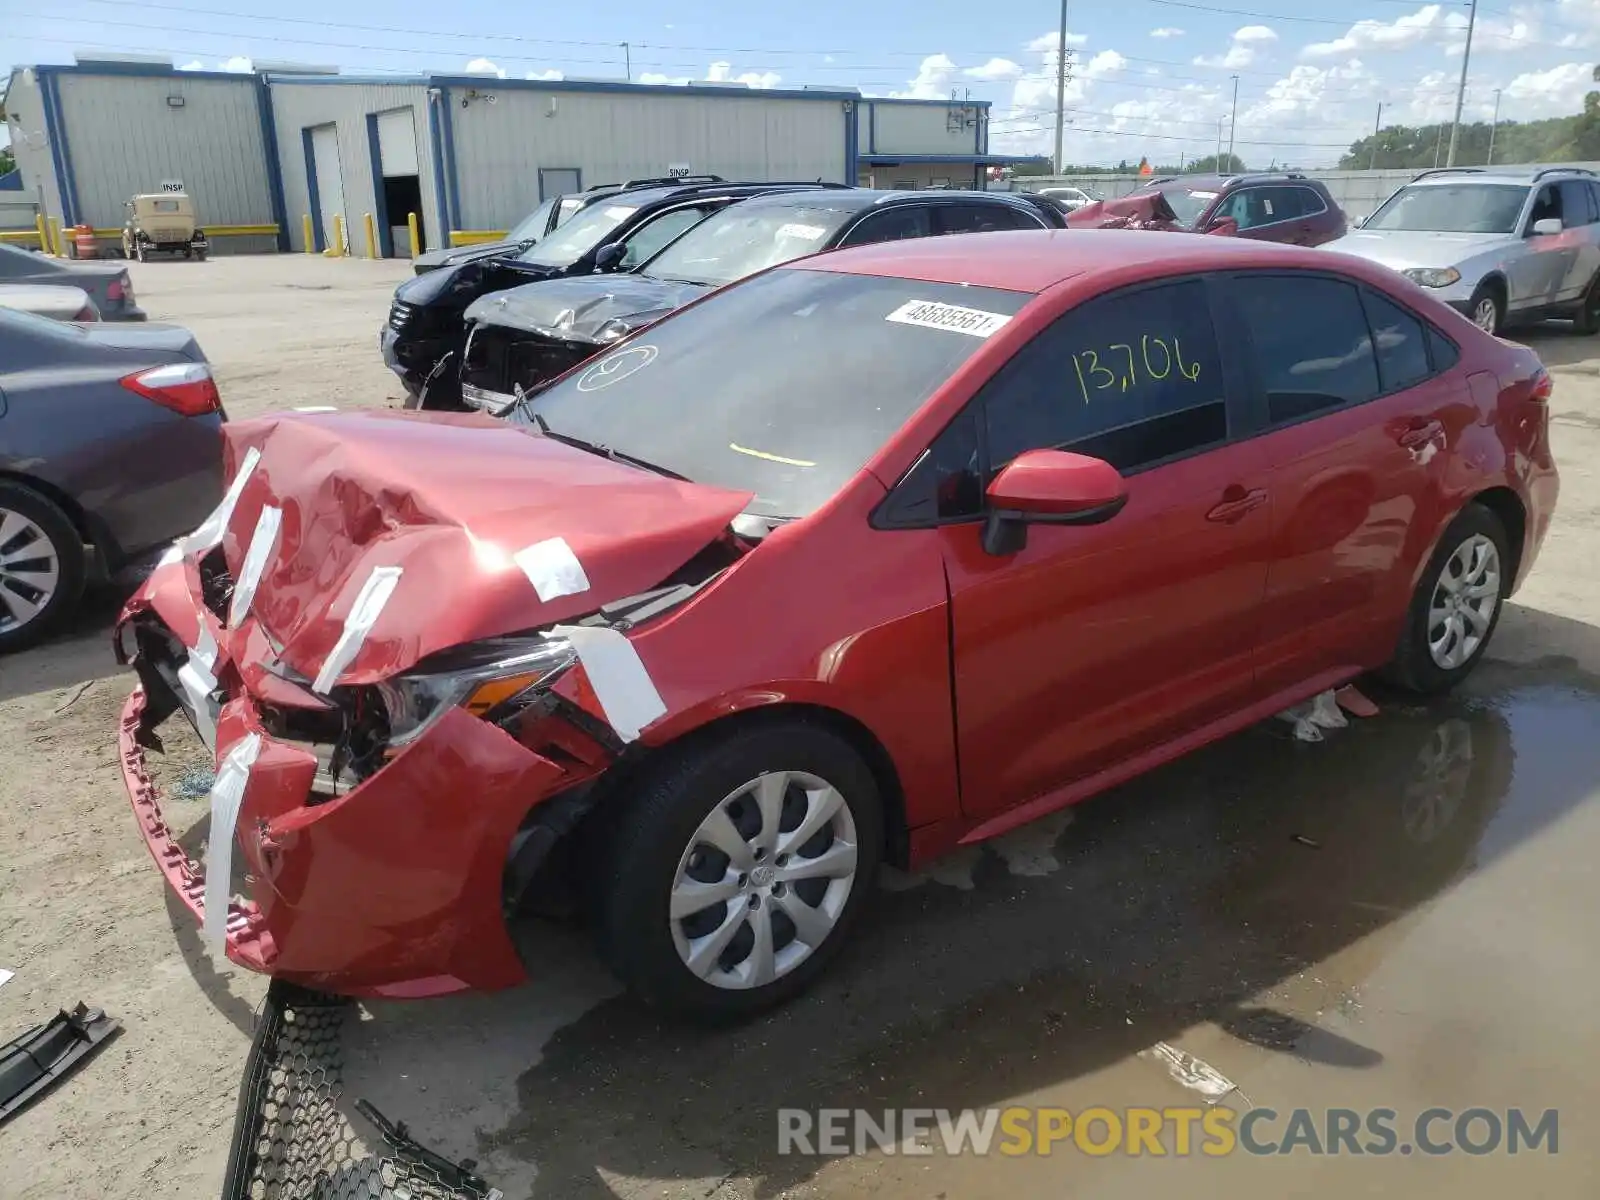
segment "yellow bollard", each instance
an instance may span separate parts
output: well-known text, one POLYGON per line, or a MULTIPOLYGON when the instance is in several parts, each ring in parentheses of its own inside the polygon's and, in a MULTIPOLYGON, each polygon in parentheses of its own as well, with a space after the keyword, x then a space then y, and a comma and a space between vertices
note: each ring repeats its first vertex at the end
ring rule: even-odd
POLYGON ((41 252, 46 254, 50 253, 49 233, 45 217, 40 213, 36 218, 36 229, 39 239, 41 252))
POLYGON ((345 256, 347 246, 343 214, 337 212, 334 216, 334 234, 333 243, 325 253, 332 257, 341 257, 345 256))
POLYGON ((413 212, 408 214, 408 226, 411 255, 412 259, 419 257, 422 252, 418 214, 413 212))
POLYGON ((48 252, 55 257, 62 257, 64 253, 60 220, 52 217, 49 221, 51 243, 48 252))
POLYGON ((302 223, 303 223, 304 253, 311 254, 316 253, 314 230, 312 218, 309 214, 303 214, 302 223))
POLYGON ((367 212, 363 217, 366 231, 368 258, 375 259, 380 258, 377 234, 377 228, 373 214, 367 212))

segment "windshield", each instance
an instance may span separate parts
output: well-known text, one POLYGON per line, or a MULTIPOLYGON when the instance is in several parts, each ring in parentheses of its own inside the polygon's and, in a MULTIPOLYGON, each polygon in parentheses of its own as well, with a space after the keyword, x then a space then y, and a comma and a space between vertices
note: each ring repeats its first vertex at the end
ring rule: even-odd
POLYGON ((1181 185, 1162 189, 1158 189, 1171 207, 1179 223, 1186 227, 1193 228, 1201 216, 1220 194, 1214 190, 1198 189, 1181 185))
POLYGON ((556 218, 556 227, 563 225, 575 215, 582 210, 585 204, 585 198, 581 196, 562 196, 560 202, 561 206, 556 218))
POLYGON ((1517 220, 1529 191, 1528 185, 1464 183, 1445 185, 1412 185, 1400 189, 1363 226, 1363 230, 1413 231, 1509 234, 1515 232, 1517 220))
POLYGON ((542 237, 549 223, 550 212, 560 198, 553 198, 543 202, 530 214, 509 231, 506 239, 511 242, 536 241, 542 237))
POLYGON ((569 266, 595 247, 610 233, 634 214, 637 208, 624 204, 613 204, 602 201, 594 204, 559 227, 535 245, 516 256, 518 261, 547 266, 569 266))
POLYGON ((568 375, 521 405, 511 418, 527 425, 537 413, 553 432, 610 448, 699 482, 756 494, 749 511, 770 518, 807 516, 837 492, 963 362, 1032 297, 1019 292, 791 268, 759 276, 682 311, 568 375))
POLYGON ((643 273, 654 277, 718 286, 823 249, 835 232, 860 210, 858 206, 832 207, 821 201, 810 204, 803 203, 750 206, 735 205, 709 218, 670 245, 644 266, 643 273))

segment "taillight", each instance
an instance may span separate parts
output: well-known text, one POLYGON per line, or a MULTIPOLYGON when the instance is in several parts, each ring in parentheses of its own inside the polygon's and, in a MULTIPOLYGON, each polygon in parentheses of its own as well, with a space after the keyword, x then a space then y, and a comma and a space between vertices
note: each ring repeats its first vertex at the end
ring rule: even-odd
POLYGON ((184 363, 159 367, 127 376, 120 380, 122 386, 154 402, 186 416, 197 416, 220 411, 220 397, 208 365, 196 363, 184 363))
POLYGON ((1553 393, 1553 380, 1548 370, 1541 368, 1534 377, 1529 396, 1529 400, 1540 403, 1548 403, 1553 393))
POLYGON ((112 280, 108 285, 106 295, 108 301, 123 301, 128 293, 128 278, 124 275, 112 280))

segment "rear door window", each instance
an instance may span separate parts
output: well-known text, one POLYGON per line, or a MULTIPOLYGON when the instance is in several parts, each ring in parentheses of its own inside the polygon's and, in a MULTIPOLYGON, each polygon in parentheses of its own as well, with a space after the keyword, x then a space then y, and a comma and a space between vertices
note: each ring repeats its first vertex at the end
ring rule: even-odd
POLYGON ((1297 193, 1297 197, 1300 208, 1298 215, 1304 217, 1319 215, 1327 209, 1327 205, 1320 194, 1312 189, 1304 187, 1298 187, 1293 190, 1297 193))
POLYGON ((1596 212, 1594 192, 1586 182, 1575 179, 1564 181, 1560 184, 1562 203, 1562 215, 1565 226, 1573 226, 1593 224, 1600 220, 1600 212, 1596 212))
POLYGON ((938 232, 942 234, 1029 229, 1039 229, 1042 223, 1029 214, 1004 204, 952 204, 941 206, 936 212, 938 232))
POLYGON ((840 243, 846 247, 929 236, 932 232, 931 209, 926 205, 902 204, 881 212, 872 213, 863 220, 840 243))
POLYGON ((1357 286, 1325 277, 1281 275, 1235 276, 1231 287, 1252 347, 1255 366, 1266 393, 1270 424, 1286 424, 1375 398, 1381 392, 1377 362, 1357 286))
POLYGON ((1064 315, 1026 346, 997 375, 984 391, 990 471, 997 471, 1024 451, 1044 448, 1067 449, 1105 459, 1125 474, 1224 443, 1228 435, 1226 393, 1205 283, 1187 279, 1098 299, 1064 315))
POLYGON ((1433 372, 1430 362, 1425 330, 1423 324, 1397 305, 1375 292, 1363 290, 1362 297, 1375 347, 1381 386, 1385 393, 1401 390, 1427 379, 1433 372))

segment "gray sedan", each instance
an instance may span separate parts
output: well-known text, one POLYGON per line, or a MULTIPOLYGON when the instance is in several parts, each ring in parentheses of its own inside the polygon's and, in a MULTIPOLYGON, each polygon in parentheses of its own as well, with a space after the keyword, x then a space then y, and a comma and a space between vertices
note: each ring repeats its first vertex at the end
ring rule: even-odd
POLYGON ((144 321, 147 315, 135 303, 131 281, 126 266, 110 262, 64 262, 12 246, 0 244, 0 284, 35 284, 79 287, 87 292, 105 321, 144 321))
POLYGON ((200 524, 221 496, 221 426, 224 416, 208 364, 191 334, 179 327, 64 323, 0 308, 0 654, 35 642, 74 607, 87 582, 102 579, 200 524))

